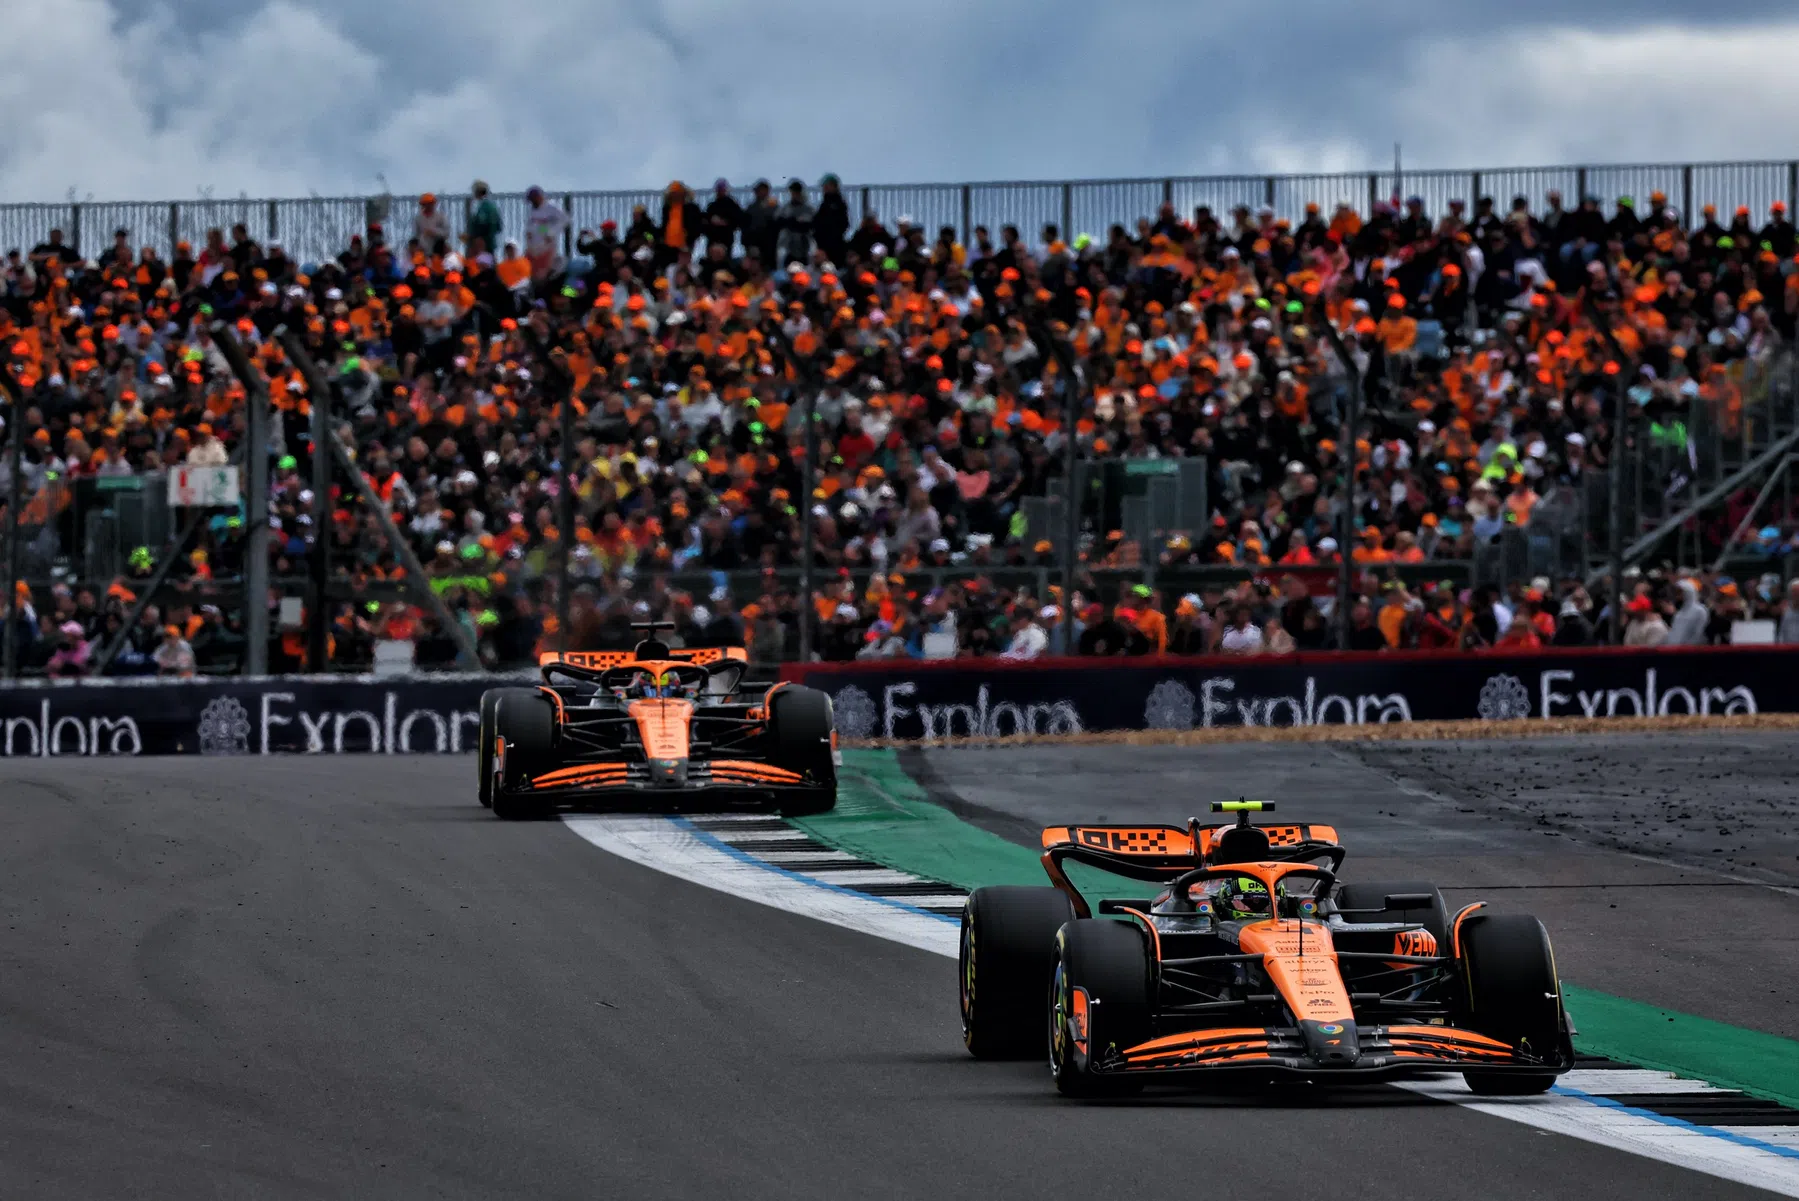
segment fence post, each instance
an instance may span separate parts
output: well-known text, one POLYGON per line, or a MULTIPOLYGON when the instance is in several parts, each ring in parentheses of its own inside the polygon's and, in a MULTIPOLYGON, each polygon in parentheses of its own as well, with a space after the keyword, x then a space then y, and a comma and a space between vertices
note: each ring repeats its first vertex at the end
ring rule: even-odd
POLYGON ((1465 199, 1470 210, 1475 208, 1480 200, 1482 185, 1482 172, 1476 171, 1471 173, 1471 194, 1465 199))
POLYGON ((280 236, 278 225, 278 202, 270 199, 267 203, 267 240, 271 242, 278 240, 280 236))
POLYGON ((69 221, 69 244, 76 252, 81 253, 81 216, 82 206, 78 201, 70 204, 69 221))
POLYGON ((563 255, 565 260, 572 257, 574 248, 573 193, 568 193, 563 196, 565 214, 569 219, 565 227, 563 235, 563 255))
POLYGON ((965 247, 972 244, 972 186, 964 183, 961 187, 961 213, 962 239, 965 247))
POLYGON ((1787 199, 1789 216, 1799 209, 1799 161, 1789 161, 1788 166, 1788 195, 1787 199))
POLYGON ((171 202, 168 207, 168 241, 167 252, 170 260, 173 260, 179 239, 180 219, 179 221, 180 210, 178 202, 171 202))
POLYGON ((1162 182, 1162 197, 1163 203, 1172 205, 1173 201, 1174 181, 1170 178, 1165 178, 1162 182))
POLYGON ((1368 177, 1368 202, 1367 215, 1371 218, 1374 210, 1379 201, 1379 181, 1377 173, 1370 173, 1368 177))
POLYGON ((1064 240, 1071 242, 1073 238, 1072 223, 1073 223, 1072 184, 1065 181, 1062 185, 1060 232, 1064 240))
POLYGON ((1577 207, 1584 202, 1588 192, 1588 169, 1584 166, 1576 168, 1577 184, 1577 192, 1576 203, 1577 207))
POLYGON ((1276 180, 1272 175, 1264 178, 1264 206, 1270 209, 1274 208, 1276 195, 1276 180))

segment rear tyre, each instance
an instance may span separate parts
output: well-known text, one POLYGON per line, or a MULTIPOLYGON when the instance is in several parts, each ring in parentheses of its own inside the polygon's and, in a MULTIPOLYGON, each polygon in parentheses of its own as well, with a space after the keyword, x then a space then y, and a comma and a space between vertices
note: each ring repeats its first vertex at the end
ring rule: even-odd
POLYGON ((1436 940, 1441 953, 1447 953, 1448 912, 1440 890, 1433 883, 1416 881, 1344 884, 1335 899, 1339 908, 1349 910, 1376 910, 1380 912, 1348 915, 1345 920, 1358 923, 1396 923, 1421 924, 1436 940), (1428 893, 1434 900, 1429 907, 1386 909, 1384 902, 1388 895, 1428 893))
POLYGON ((508 695, 534 696, 534 689, 491 689, 484 692, 480 700, 477 751, 478 775, 478 797, 483 807, 492 807, 493 771, 496 709, 501 698, 508 695))
POLYGON ((1063 926, 1056 941, 1057 957, 1050 998, 1051 1071, 1061 1094, 1073 1097, 1117 1096, 1141 1091, 1141 1080, 1096 1074, 1092 1067, 1112 1050, 1123 1051, 1150 1038, 1152 1009, 1151 957, 1142 930, 1134 923, 1105 919, 1075 920, 1063 926))
POLYGON ((546 770, 553 763, 555 720, 554 710, 548 698, 533 690, 508 690, 496 704, 494 724, 496 738, 504 740, 505 750, 499 780, 491 798, 493 813, 502 820, 521 820, 542 817, 548 813, 549 805, 526 790, 528 778, 546 770))
MULTIPOLYGON (((1539 1056, 1559 1056, 1565 1035, 1561 999, 1549 936, 1539 919, 1524 915, 1476 914, 1466 919, 1461 928, 1462 1024, 1474 1031, 1539 1056)), ((1555 1082, 1556 1072, 1467 1072, 1463 1075, 1470 1089, 1478 1095, 1532 1095, 1547 1091, 1555 1082)))
POLYGON ((1054 887, 1004 886, 981 887, 969 895, 962 914, 958 961, 959 1001, 965 1045, 971 1054, 980 1059, 1031 1058, 1045 1053, 1043 1009, 1054 967, 1057 932, 1075 917, 1070 898, 1054 887))

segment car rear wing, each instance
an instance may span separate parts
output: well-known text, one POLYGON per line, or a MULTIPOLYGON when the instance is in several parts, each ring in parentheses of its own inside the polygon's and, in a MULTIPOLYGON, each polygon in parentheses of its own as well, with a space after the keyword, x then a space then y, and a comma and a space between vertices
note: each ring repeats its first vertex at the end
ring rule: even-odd
MULTIPOLYGON (((560 665, 595 671, 628 665, 638 659, 636 651, 574 651, 570 652, 546 652, 539 656, 539 668, 560 665)), ((688 662, 702 666, 728 659, 748 663, 748 653, 743 647, 720 647, 718 648, 668 649, 665 656, 670 660, 688 662)))
MULTIPOLYGON (((1166 883, 1205 864, 1219 837, 1229 826, 1203 827, 1195 817, 1184 827, 1169 825, 1089 825, 1048 827, 1042 831, 1043 865, 1052 882, 1073 898, 1078 912, 1087 906, 1064 872, 1063 861, 1071 859, 1125 878, 1153 883, 1166 883)), ((1319 855, 1321 844, 1338 845, 1337 831, 1332 826, 1296 823, 1255 827, 1267 835, 1271 862, 1319 855)))

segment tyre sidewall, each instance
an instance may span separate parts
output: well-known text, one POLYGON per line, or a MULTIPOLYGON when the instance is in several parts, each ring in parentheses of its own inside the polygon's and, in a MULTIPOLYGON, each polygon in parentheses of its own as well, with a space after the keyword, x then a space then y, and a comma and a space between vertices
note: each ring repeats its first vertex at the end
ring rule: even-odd
POLYGON ((1541 921, 1531 916, 1476 913, 1464 921, 1460 934, 1461 1021, 1467 1028, 1517 1047, 1523 1041, 1538 1055, 1553 1054, 1558 1048, 1565 1028, 1551 942, 1541 921))
POLYGON ((1055 955, 1056 931, 1074 915, 1068 897, 1052 887, 996 886, 976 890, 965 903, 958 941, 958 1001, 965 1045, 976 1058, 1032 1058, 1045 1053, 1044 1016, 1055 955))
POLYGON ((484 807, 491 807, 492 802, 495 725, 495 713, 500 694, 500 690, 489 690, 481 696, 479 712, 477 753, 478 798, 484 807))
POLYGON ((1092 1075, 1092 1063, 1115 1047, 1120 1052, 1149 1038, 1153 1002, 1152 961, 1146 941, 1137 924, 1101 918, 1076 920, 1064 925, 1057 935, 1055 968, 1052 977, 1049 1018, 1052 1074, 1063 1094, 1078 1096, 1113 1094, 1136 1087, 1136 1081, 1092 1075), (1081 998, 1085 998, 1086 1027, 1083 1040, 1077 1021, 1081 998))

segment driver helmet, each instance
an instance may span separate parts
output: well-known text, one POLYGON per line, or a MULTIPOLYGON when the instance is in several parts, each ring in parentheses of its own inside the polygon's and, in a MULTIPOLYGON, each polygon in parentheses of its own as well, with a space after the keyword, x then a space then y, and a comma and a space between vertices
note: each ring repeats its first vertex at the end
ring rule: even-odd
POLYGON ((645 698, 662 698, 676 695, 677 689, 674 672, 644 672, 639 674, 640 695, 645 698))
POLYGON ((1253 877, 1240 876, 1226 879, 1213 900, 1218 916, 1223 920, 1249 920, 1272 916, 1274 907, 1271 894, 1266 883, 1253 877))

